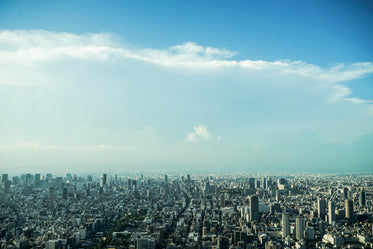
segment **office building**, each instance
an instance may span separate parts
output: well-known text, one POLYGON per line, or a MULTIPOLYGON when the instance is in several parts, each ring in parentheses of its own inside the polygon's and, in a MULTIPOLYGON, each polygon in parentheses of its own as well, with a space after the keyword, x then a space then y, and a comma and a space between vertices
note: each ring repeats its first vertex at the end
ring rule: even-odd
POLYGON ((282 214, 282 238, 285 238, 290 235, 290 231, 289 216, 286 214, 282 214))
POLYGON ((346 219, 351 221, 352 220, 354 216, 353 205, 353 200, 349 199, 346 199, 345 202, 345 215, 346 219))
POLYGON ((331 223, 331 225, 336 221, 335 214, 335 204, 333 200, 330 200, 328 204, 328 221, 330 225, 331 223))
POLYGON ((326 211, 325 213, 326 205, 326 201, 322 198, 318 198, 317 203, 318 213, 318 217, 323 220, 325 219, 325 217, 326 211))
POLYGON ((302 217, 297 217, 296 220, 296 239, 299 240, 303 239, 304 237, 304 221, 302 217))
POLYGON ((250 199, 250 221, 259 221, 259 200, 257 196, 251 196, 250 199))
POLYGON ((363 189, 359 194, 359 204, 360 206, 364 206, 366 203, 365 191, 363 189))

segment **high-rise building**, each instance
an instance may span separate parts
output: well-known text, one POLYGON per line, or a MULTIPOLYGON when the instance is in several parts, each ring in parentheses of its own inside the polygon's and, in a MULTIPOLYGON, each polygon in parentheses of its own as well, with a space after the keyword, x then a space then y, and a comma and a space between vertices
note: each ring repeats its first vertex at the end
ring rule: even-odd
POLYGON ((348 188, 343 188, 343 196, 346 200, 348 197, 348 188))
POLYGON ((364 206, 366 202, 365 192, 363 189, 359 194, 359 204, 360 206, 364 206))
POLYGON ((267 179, 265 178, 264 177, 263 182, 262 186, 263 184, 263 189, 266 189, 267 187, 267 179))
POLYGON ((280 199, 280 195, 279 190, 276 190, 275 195, 276 201, 279 201, 280 199))
POLYGON ((165 175, 165 182, 168 182, 168 175, 165 175))
POLYGON ((249 188, 251 189, 255 189, 255 178, 249 178, 249 188))
POLYGON ((289 216, 286 214, 282 214, 282 237, 285 238, 290 235, 290 231, 289 216))
POLYGON ((333 200, 330 200, 328 204, 328 220, 329 224, 334 224, 332 223, 336 221, 335 214, 335 204, 333 200))
POLYGON ((250 221, 259 221, 259 200, 257 196, 251 196, 250 199, 250 221))
POLYGON ((8 180, 8 174, 2 174, 2 181, 1 182, 2 184, 7 182, 8 180))
POLYGON ((103 174, 103 179, 102 177, 103 181, 103 185, 106 186, 107 184, 107 174, 103 174))
POLYGON ((260 189, 261 184, 259 183, 261 183, 260 180, 256 180, 255 183, 255 187, 256 189, 260 189))
POLYGON ((349 199, 346 199, 345 202, 345 216, 347 220, 352 220, 354 215, 353 206, 353 200, 349 199))
POLYGON ((41 176, 38 172, 36 175, 35 173, 35 186, 38 186, 36 187, 40 186, 41 182, 41 176))
POLYGON ((326 211, 325 213, 326 206, 326 202, 325 199, 321 198, 318 198, 317 203, 318 212, 318 216, 319 218, 324 220, 325 218, 326 211))
POLYGON ((303 239, 304 237, 304 221, 302 217, 297 217, 296 220, 296 239, 299 240, 303 239))

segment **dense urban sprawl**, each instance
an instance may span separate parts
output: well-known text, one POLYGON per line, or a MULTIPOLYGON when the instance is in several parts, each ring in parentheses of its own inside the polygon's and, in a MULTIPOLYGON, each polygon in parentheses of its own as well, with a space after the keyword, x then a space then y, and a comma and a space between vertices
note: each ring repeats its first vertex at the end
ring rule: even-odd
POLYGON ((11 177, 2 173, 0 196, 0 248, 45 248, 49 249, 76 248, 135 248, 140 249, 171 248, 199 248, 208 249, 243 248, 373 248, 373 175, 300 175, 281 176, 233 174, 187 175, 160 175, 131 177, 104 174, 100 176, 89 175, 79 176, 68 174, 62 177, 49 174, 25 174, 11 177))

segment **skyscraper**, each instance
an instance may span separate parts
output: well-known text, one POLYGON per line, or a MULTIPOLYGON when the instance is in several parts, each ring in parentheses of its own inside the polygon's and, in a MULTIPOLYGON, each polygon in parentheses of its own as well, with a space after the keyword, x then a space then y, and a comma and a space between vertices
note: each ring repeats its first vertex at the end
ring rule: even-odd
POLYGON ((282 214, 282 237, 285 238, 290 235, 290 230, 289 219, 288 215, 284 214, 282 214))
POLYGON ((343 188, 343 195, 346 200, 348 197, 348 188, 343 188))
POLYGON ((324 220, 325 218, 325 217, 326 211, 325 213, 326 205, 326 201, 322 198, 318 198, 317 204, 318 210, 318 217, 324 220))
POLYGON ((2 174, 2 179, 1 183, 4 183, 8 181, 8 174, 2 174))
POLYGON ((299 240, 303 239, 304 237, 304 226, 303 222, 304 222, 302 217, 297 217, 296 220, 296 239, 299 240))
POLYGON ((103 185, 106 186, 107 182, 107 174, 103 174, 103 185))
POLYGON ((254 189, 255 187, 255 178, 249 178, 249 187, 250 189, 254 189))
POLYGON ((359 194, 359 204, 360 206, 364 206, 366 202, 365 192, 363 189, 359 194))
POLYGON ((36 173, 35 176, 35 186, 38 186, 36 187, 40 186, 41 179, 41 175, 38 173, 36 173))
POLYGON ((330 200, 328 204, 328 218, 329 224, 333 224, 333 221, 334 223, 336 219, 335 218, 335 205, 334 201, 330 200))
POLYGON ((353 200, 349 199, 346 199, 345 202, 345 216, 347 220, 352 220, 353 218, 354 213, 353 212, 353 200))
POLYGON ((259 221, 259 200, 257 196, 251 196, 250 199, 250 221, 259 221))

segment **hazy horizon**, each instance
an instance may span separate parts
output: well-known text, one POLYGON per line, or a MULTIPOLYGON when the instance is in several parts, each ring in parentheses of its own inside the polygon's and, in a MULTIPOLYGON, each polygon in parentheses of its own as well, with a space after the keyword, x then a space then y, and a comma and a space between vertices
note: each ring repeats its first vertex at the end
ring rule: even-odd
POLYGON ((373 32, 371 28, 373 4, 367 1, 268 2, 264 3, 241 1, 195 2, 167 1, 160 3, 145 2, 137 3, 114 1, 109 4, 98 1, 31 2, 25 1, 1 1, 0 9, 0 171, 61 172, 77 172, 166 171, 279 172, 373 172, 373 32))

